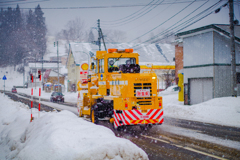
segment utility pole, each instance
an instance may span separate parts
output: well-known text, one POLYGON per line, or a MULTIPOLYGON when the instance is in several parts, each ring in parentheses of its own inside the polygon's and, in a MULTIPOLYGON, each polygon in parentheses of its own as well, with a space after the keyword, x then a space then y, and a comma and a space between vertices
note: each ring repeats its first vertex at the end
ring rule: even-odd
POLYGON ((98 35, 99 35, 98 39, 99 51, 101 51, 101 36, 100 23, 100 19, 98 19, 98 24, 97 22, 98 26, 98 35))
POLYGON ((233 0, 229 0, 229 9, 230 25, 230 38, 231 54, 231 75, 232 73, 231 78, 232 85, 231 87, 232 91, 232 95, 233 97, 237 97, 237 90, 236 73, 236 62, 235 47, 235 43, 234 26, 234 13, 233 0))
POLYGON ((35 77, 34 78, 35 88, 36 90, 36 71, 37 73, 36 64, 36 58, 37 56, 35 52, 35 77))
MULTIPOLYGON (((43 50, 42 53, 42 68, 41 72, 42 76, 42 89, 44 92, 44 86, 43 73, 43 50)), ((41 82, 40 81, 40 83, 41 83, 41 82)))
POLYGON ((58 93, 59 91, 59 62, 58 49, 58 40, 57 42, 57 57, 58 71, 58 93))

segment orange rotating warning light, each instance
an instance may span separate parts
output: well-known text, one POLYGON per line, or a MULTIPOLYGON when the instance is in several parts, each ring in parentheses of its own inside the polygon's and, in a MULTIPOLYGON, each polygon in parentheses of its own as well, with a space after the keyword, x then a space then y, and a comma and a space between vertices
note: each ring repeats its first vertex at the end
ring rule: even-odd
POLYGON ((118 49, 114 48, 110 48, 109 50, 108 48, 108 53, 111 53, 118 52, 118 49))

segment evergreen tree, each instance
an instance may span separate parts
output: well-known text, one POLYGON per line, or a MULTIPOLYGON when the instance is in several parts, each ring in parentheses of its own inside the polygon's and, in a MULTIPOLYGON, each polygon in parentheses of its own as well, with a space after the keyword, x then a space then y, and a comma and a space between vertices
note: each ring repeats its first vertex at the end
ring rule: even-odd
POLYGON ((1 9, 0 12, 0 66, 12 65, 16 66, 17 64, 22 63, 21 59, 25 57, 29 51, 34 52, 41 55, 45 53, 46 49, 46 37, 45 39, 47 28, 46 30, 45 19, 43 16, 43 13, 39 5, 35 9, 35 11, 29 10, 29 14, 26 19, 26 21, 24 21, 19 5, 14 9, 10 7, 5 10, 1 9))
POLYGON ((36 45, 38 48, 40 56, 46 52, 46 33, 47 31, 45 23, 45 18, 43 16, 44 13, 42 11, 40 5, 38 5, 35 9, 35 13, 34 11, 35 17, 35 26, 36 30, 35 31, 35 41, 36 45))

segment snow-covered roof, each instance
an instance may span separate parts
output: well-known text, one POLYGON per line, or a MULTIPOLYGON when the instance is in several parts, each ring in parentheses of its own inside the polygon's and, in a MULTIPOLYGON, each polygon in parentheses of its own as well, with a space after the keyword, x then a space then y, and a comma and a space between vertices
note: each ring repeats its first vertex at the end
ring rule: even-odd
MULTIPOLYGON (((139 60, 140 58, 140 62, 150 62, 169 63, 174 63, 173 59, 175 55, 175 49, 173 45, 169 44, 146 44, 126 43, 106 43, 107 50, 109 48, 125 49, 128 48, 132 48, 134 49, 134 53, 138 53, 140 55, 139 60)), ((76 64, 82 64, 82 61, 88 61, 88 56, 90 51, 96 54, 96 51, 99 49, 97 45, 89 43, 70 43, 70 45, 74 58, 76 64)), ((101 49, 104 50, 104 47, 102 43, 101 49)))

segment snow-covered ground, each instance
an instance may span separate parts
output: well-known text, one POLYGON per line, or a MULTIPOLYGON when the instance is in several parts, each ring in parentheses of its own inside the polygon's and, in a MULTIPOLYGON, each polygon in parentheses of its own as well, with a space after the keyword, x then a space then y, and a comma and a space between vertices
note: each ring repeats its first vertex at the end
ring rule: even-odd
POLYGON ((181 119, 193 120, 196 121, 209 123, 228 126, 239 127, 240 127, 240 97, 234 98, 236 97, 229 97, 215 98, 211 100, 199 104, 191 105, 184 105, 183 102, 179 102, 178 99, 178 94, 171 94, 169 95, 163 95, 164 116, 181 119))
MULTIPOLYGON (((128 160, 137 159, 148 159, 146 153, 130 141, 125 139, 116 137, 110 129, 88 122, 81 118, 79 118, 74 114, 68 111, 54 112, 41 112, 40 118, 35 118, 30 124, 30 109, 25 105, 19 102, 15 102, 6 96, 0 94, 1 105, 0 106, 0 159, 25 159, 23 160, 34 159, 38 160, 47 159, 55 160, 62 159, 97 159, 95 160, 104 159, 130 159, 128 160)), ((33 109, 33 116, 37 117, 38 113, 37 109, 33 109)))
MULTIPOLYGON (((63 92, 65 102, 77 103, 77 99, 78 93, 76 92, 63 92)), ((20 93, 24 93, 30 95, 31 95, 31 88, 17 88, 17 92, 20 93)), ((41 98, 48 99, 50 100, 51 93, 48 93, 44 91, 42 91, 41 94, 41 98)), ((38 97, 39 95, 39 87, 33 87, 33 96, 34 96, 38 97)))

